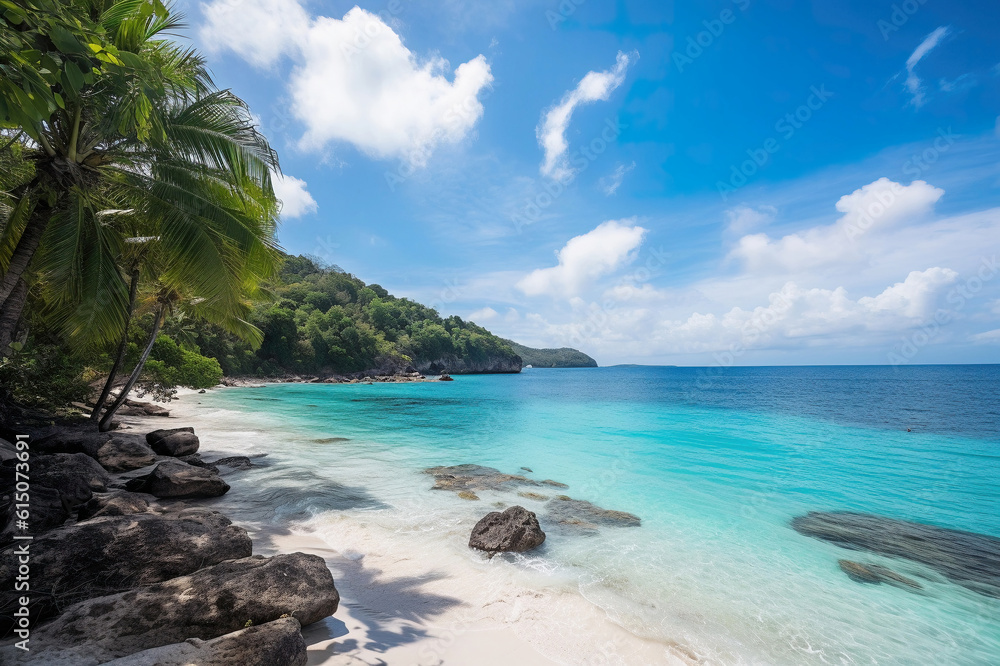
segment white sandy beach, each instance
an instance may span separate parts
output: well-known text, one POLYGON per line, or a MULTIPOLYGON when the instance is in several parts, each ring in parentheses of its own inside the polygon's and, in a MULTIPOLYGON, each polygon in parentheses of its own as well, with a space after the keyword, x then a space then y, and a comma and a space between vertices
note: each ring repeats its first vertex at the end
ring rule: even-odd
MULTIPOLYGON (((640 638, 615 623, 605 612, 585 599, 573 585, 553 585, 551 577, 533 576, 531 566, 544 567, 544 562, 497 558, 490 560, 468 550, 464 543, 471 525, 453 525, 443 535, 409 532, 352 515, 328 512, 284 529, 240 516, 238 493, 231 491, 217 507, 250 531, 256 554, 270 555, 298 551, 321 555, 328 563, 342 598, 337 614, 303 630, 308 646, 309 664, 467 665, 628 664, 703 664, 683 647, 640 638)), ((184 391, 169 406, 170 418, 124 417, 125 427, 148 429, 189 425, 196 429, 205 459, 247 453, 233 445, 234 435, 198 411, 196 393, 184 391)), ((226 475, 236 492, 240 484, 253 484, 254 469, 226 475)))

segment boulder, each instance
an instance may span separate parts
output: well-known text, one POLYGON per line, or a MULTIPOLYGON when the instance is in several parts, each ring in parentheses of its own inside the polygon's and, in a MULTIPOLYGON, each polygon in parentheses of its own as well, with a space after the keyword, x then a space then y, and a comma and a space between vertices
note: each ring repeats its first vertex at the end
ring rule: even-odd
POLYGON ((636 527, 641 525, 640 517, 627 512, 605 509, 586 501, 573 499, 564 495, 558 495, 546 505, 548 513, 545 519, 565 525, 588 528, 599 526, 626 527, 636 527))
POLYGON ((163 460, 147 475, 134 478, 124 485, 128 491, 148 493, 158 498, 202 498, 222 496, 231 488, 214 470, 204 467, 198 467, 176 460, 163 460))
POLYGON ((32 451, 40 453, 85 453, 93 458, 102 445, 115 435, 110 432, 99 432, 93 424, 89 424, 78 426, 52 426, 31 433, 30 443, 32 451))
POLYGON ((179 457, 195 453, 198 449, 200 444, 199 438, 194 433, 193 428, 187 427, 174 429, 154 431, 146 435, 147 444, 158 454, 179 457))
POLYGON ((206 641, 194 638, 181 643, 150 649, 108 662, 103 666, 189 666, 193 664, 201 666, 304 666, 307 662, 307 651, 298 620, 288 616, 259 626, 253 626, 206 641))
POLYGON ((439 376, 439 381, 454 381, 452 377, 448 374, 443 374, 439 376))
POLYGON ((233 456, 216 460, 211 464, 218 466, 225 466, 242 470, 249 469, 255 466, 249 457, 245 456, 233 456))
MULTIPOLYGON (((244 529, 233 525, 230 520, 220 513, 201 508, 190 508, 160 515, 144 514, 99 517, 55 529, 34 538, 30 544, 31 562, 31 614, 36 619, 54 616, 61 609, 77 602, 175 578, 223 561, 249 557, 252 552, 252 542, 244 529)), ((13 553, 20 544, 15 543, 0 552, 0 636, 5 633, 3 623, 9 622, 16 605, 14 582, 17 572, 17 559, 13 553)))
POLYGON ((32 489, 43 486, 58 490, 69 505, 74 506, 84 503, 89 500, 94 492, 105 492, 112 478, 96 460, 84 453, 59 453, 50 455, 34 455, 30 462, 30 475, 32 489))
POLYGON ((122 490, 118 490, 107 493, 95 494, 90 500, 79 508, 77 518, 81 521, 102 516, 119 516, 150 512, 149 500, 154 499, 149 495, 130 492, 122 490))
POLYGON ((931 567, 953 582, 984 595, 1000 598, 1000 538, 874 515, 854 512, 811 512, 791 520, 791 526, 801 534, 830 542, 851 550, 865 550, 889 557, 904 558, 931 567))
POLYGON ((156 453, 138 436, 116 435, 97 450, 96 459, 104 468, 115 472, 128 471, 141 468, 153 464, 156 460, 156 453))
POLYGON ((257 556, 223 562, 188 575, 130 591, 80 602, 68 608, 56 619, 32 630, 32 658, 41 664, 51 664, 58 655, 72 649, 77 651, 76 666, 91 666, 149 649, 183 642, 193 638, 208 640, 246 628, 265 624, 289 615, 305 626, 331 615, 338 608, 339 598, 330 570, 320 556, 295 553, 266 558, 257 556))
POLYGON ((864 564, 844 559, 839 559, 838 564, 843 572, 850 578, 856 582, 874 584, 880 584, 884 582, 894 586, 912 589, 923 589, 919 583, 898 573, 887 567, 875 564, 864 564))
POLYGON ((209 469, 217 473, 219 471, 215 464, 206 462, 202 457, 200 453, 195 453, 179 457, 176 459, 197 467, 201 467, 209 469))
POLYGON ((522 552, 530 550, 542 544, 545 540, 545 536, 534 513, 520 506, 512 506, 501 512, 491 512, 479 521, 473 528, 469 543, 471 548, 488 552, 492 554, 499 552, 522 552))

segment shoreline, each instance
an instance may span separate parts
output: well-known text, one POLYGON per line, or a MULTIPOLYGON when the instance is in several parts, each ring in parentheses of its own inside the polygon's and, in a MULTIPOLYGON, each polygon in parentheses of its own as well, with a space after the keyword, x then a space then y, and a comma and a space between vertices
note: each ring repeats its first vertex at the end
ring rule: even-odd
MULTIPOLYGON (((445 548, 414 535, 390 529, 342 512, 329 512, 284 528, 272 522, 246 521, 240 514, 238 492, 218 499, 234 523, 248 529, 254 542, 254 554, 272 555, 299 551, 322 556, 333 573, 342 602, 336 614, 303 630, 310 664, 480 664, 498 666, 514 661, 527 666, 556 664, 699 663, 684 647, 642 638, 623 628, 571 586, 555 586, 540 577, 532 582, 530 569, 519 564, 518 558, 483 560, 464 547, 445 548)), ((196 412, 197 390, 183 390, 170 405, 171 417, 123 416, 123 426, 141 429, 165 423, 194 426, 207 457, 233 454, 231 433, 196 412)), ((228 479, 235 489, 253 479, 253 468, 228 479)), ((456 526, 454 531, 465 533, 465 526, 456 526)))

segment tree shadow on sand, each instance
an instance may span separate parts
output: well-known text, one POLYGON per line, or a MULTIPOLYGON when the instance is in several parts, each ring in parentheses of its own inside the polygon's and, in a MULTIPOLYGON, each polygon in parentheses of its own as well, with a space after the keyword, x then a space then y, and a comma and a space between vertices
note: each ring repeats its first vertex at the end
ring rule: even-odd
POLYGON ((382 654, 393 648, 429 638, 430 634, 422 625, 465 603, 459 599, 434 593, 423 589, 429 583, 445 579, 449 576, 442 572, 433 572, 417 577, 388 577, 379 569, 365 567, 361 561, 353 561, 338 558, 336 562, 328 562, 335 573, 339 571, 338 588, 343 588, 344 598, 341 603, 352 611, 350 622, 362 624, 361 628, 350 629, 335 616, 304 630, 307 642, 312 645, 352 633, 354 637, 335 641, 318 651, 313 646, 310 650, 310 660, 342 657, 359 650, 382 654))

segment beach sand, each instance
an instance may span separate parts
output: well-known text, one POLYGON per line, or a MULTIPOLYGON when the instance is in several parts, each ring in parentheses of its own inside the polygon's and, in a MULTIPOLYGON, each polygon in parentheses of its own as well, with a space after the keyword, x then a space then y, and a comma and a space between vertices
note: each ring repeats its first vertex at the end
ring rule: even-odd
MULTIPOLYGON (((271 555, 298 551, 317 554, 327 560, 342 600, 335 615, 302 630, 308 645, 309 664, 436 665, 528 666, 556 664, 702 664, 681 646, 640 638, 621 627, 571 585, 553 584, 550 577, 536 576, 516 558, 498 557, 491 559, 455 548, 444 548, 427 534, 401 532, 355 516, 326 513, 287 528, 242 517, 239 505, 225 496, 217 507, 250 532, 256 554, 271 555)), ((201 452, 207 460, 235 453, 231 448, 213 446, 213 442, 233 441, 192 405, 191 392, 184 391, 169 406, 170 418, 123 416, 124 426, 142 430, 191 425, 202 440, 201 452)), ((227 477, 231 485, 253 483, 252 470, 227 477)))

